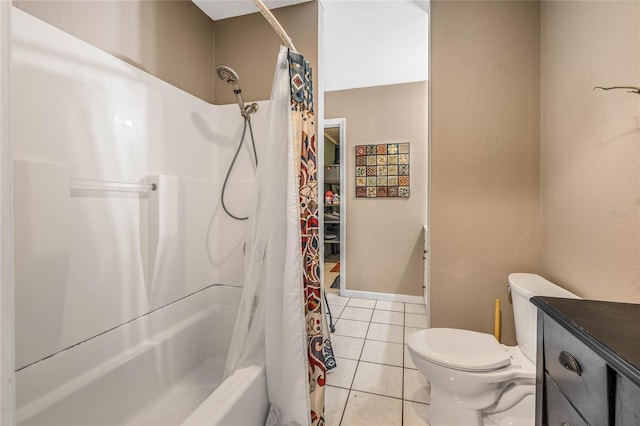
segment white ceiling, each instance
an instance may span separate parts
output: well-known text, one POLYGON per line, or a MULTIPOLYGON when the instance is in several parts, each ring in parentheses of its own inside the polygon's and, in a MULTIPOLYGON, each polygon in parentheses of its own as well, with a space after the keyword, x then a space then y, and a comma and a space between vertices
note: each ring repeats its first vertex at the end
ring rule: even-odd
MULTIPOLYGON (((231 17, 244 15, 258 12, 256 6, 249 0, 192 0, 202 11, 214 20, 219 20, 231 17)), ((312 0, 263 0, 265 4, 269 9, 274 9, 310 1, 312 0)))
POLYGON ((320 35, 322 39, 322 57, 324 84, 325 91, 331 91, 423 81, 428 80, 428 72, 429 2, 420 0, 323 0, 324 8, 323 26, 320 35))

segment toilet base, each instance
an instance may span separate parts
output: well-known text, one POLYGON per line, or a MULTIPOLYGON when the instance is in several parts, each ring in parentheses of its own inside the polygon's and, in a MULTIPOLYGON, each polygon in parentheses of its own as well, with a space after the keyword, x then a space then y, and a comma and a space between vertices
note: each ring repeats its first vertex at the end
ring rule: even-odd
POLYGON ((535 395, 531 394, 522 399, 522 400, 513 407, 502 412, 487 414, 483 414, 483 426, 501 426, 505 425, 512 426, 534 426, 535 420, 535 395))
POLYGON ((504 425, 515 426, 534 426, 535 395, 528 395, 528 396, 511 408, 502 412, 489 414, 476 410, 467 408, 458 400, 447 394, 440 393, 435 389, 431 388, 431 394, 430 407, 426 418, 431 426, 500 426, 504 425))
POLYGON ((477 410, 466 407, 460 400, 432 387, 431 389, 430 406, 427 417, 430 426, 482 426, 483 424, 481 412, 477 410))

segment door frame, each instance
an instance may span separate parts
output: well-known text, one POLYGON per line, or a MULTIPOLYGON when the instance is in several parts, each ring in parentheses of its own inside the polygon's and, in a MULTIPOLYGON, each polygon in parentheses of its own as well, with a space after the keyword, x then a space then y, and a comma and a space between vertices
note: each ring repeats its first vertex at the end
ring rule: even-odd
MULTIPOLYGON (((347 195, 348 195, 345 175, 346 171, 346 118, 324 119, 323 130, 327 128, 339 128, 340 139, 339 152, 340 176, 340 233, 339 237, 340 241, 340 295, 345 297, 346 285, 346 229, 347 195)), ((324 152, 324 139, 323 137, 321 151, 324 152)), ((324 244, 322 244, 323 255, 321 259, 324 259, 324 244)), ((323 176, 322 188, 324 188, 324 174, 323 176)), ((322 196, 324 206, 324 199, 323 194, 318 194, 322 196)), ((324 217, 324 207, 322 213, 324 217)))

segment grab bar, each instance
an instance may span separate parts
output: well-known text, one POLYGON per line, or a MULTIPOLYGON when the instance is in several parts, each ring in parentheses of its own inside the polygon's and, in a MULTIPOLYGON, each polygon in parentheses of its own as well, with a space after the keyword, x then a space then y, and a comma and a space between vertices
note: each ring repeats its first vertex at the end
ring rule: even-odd
POLYGON ((96 191, 105 192, 119 192, 142 193, 146 193, 150 191, 156 191, 158 187, 157 183, 145 184, 123 182, 107 181, 77 178, 70 178, 70 189, 73 190, 96 191))

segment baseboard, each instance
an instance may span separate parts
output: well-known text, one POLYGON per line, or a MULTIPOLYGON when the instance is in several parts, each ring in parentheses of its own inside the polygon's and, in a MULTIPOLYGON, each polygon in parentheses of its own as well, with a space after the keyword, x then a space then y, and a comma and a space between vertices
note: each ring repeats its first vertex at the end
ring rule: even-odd
POLYGON ((340 295, 346 297, 350 297, 388 301, 409 303, 418 304, 425 304, 425 300, 424 297, 418 296, 400 294, 396 294, 375 292, 366 291, 350 290, 345 289, 341 291, 340 295))

